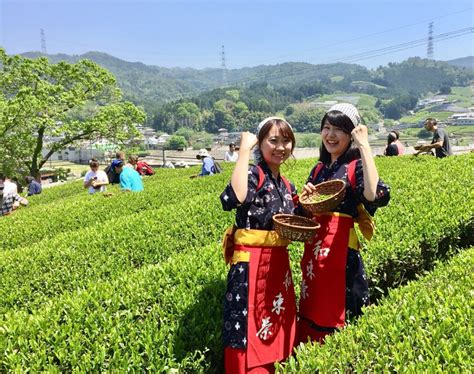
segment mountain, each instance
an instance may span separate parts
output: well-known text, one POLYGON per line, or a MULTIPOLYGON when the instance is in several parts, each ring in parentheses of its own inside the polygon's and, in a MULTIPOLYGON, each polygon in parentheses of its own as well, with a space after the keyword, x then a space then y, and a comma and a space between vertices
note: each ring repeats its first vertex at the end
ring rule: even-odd
MULTIPOLYGON (((472 62, 473 57, 454 60, 449 63, 418 58, 412 58, 400 63, 390 63, 386 66, 371 70, 359 65, 342 63, 315 65, 299 62, 290 62, 274 65, 263 65, 238 69, 230 69, 226 71, 226 87, 250 88, 258 91, 259 84, 266 84, 289 91, 297 91, 299 99, 323 92, 329 93, 337 91, 346 92, 365 92, 383 99, 392 99, 398 95, 411 95, 420 96, 428 92, 436 92, 442 86, 465 85, 470 79, 474 79, 474 72, 470 69, 459 67, 454 63, 472 62)), ((82 55, 72 55, 58 54, 45 56, 53 63, 64 61, 74 63, 82 59, 90 59, 113 73, 124 94, 124 98, 144 107, 148 113, 152 113, 165 103, 185 97, 195 97, 202 93, 211 91, 224 86, 222 69, 167 68, 147 65, 140 62, 128 62, 102 52, 89 52, 82 55)), ((23 53, 23 57, 36 58, 43 55, 39 52, 23 53)))
POLYGON ((474 56, 466 56, 468 57, 459 58, 447 61, 446 62, 451 65, 459 67, 463 67, 467 68, 474 69, 474 56))
MULTIPOLYGON (((137 104, 142 104, 148 109, 164 102, 176 100, 182 97, 188 97, 217 88, 222 87, 223 75, 221 69, 166 68, 146 65, 140 62, 130 62, 122 60, 102 52, 89 52, 81 55, 69 55, 63 54, 45 55, 53 64, 62 61, 74 63, 82 59, 90 59, 113 73, 116 77, 119 85, 123 91, 125 98, 137 104)), ((350 77, 355 80, 363 81, 371 79, 370 72, 365 67, 353 64, 345 64, 341 63, 322 65, 314 65, 306 63, 289 62, 276 65, 262 65, 250 68, 230 69, 226 71, 226 81, 228 86, 237 85, 249 86, 255 83, 266 82, 275 86, 295 85, 322 81, 328 84, 350 77)), ((21 55, 30 58, 37 58, 44 55, 39 52, 28 52, 21 55)))

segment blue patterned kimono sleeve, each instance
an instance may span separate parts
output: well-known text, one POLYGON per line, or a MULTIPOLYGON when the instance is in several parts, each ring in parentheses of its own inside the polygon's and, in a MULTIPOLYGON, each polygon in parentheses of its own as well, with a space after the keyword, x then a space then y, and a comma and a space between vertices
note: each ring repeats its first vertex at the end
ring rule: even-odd
POLYGON ((229 211, 238 207, 249 204, 254 200, 256 193, 256 189, 258 182, 258 171, 255 167, 251 167, 248 172, 248 189, 246 199, 242 205, 237 198, 234 190, 230 182, 220 196, 221 203, 224 211, 229 211))
POLYGON ((374 201, 369 201, 363 196, 364 186, 362 160, 358 160, 356 167, 356 195, 357 195, 367 211, 373 216, 378 207, 382 207, 387 205, 390 199, 390 187, 386 184, 380 179, 377 184, 376 193, 376 197, 374 201))

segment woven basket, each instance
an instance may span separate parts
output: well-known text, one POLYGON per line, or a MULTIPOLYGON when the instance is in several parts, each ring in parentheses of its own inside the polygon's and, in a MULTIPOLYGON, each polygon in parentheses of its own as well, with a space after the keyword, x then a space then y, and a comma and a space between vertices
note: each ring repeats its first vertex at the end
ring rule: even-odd
POLYGON ((305 242, 311 239, 314 235, 316 231, 320 226, 320 224, 315 222, 310 219, 304 217, 288 214, 277 214, 273 216, 274 228, 277 233, 281 236, 292 241, 296 241, 305 242))
POLYGON ((335 179, 321 183, 315 186, 315 190, 309 194, 303 194, 300 198, 300 202, 303 208, 313 214, 317 214, 334 210, 343 200, 345 192, 345 182, 339 179, 335 179), (314 198, 319 195, 331 195, 327 198, 319 201, 314 201, 314 198))

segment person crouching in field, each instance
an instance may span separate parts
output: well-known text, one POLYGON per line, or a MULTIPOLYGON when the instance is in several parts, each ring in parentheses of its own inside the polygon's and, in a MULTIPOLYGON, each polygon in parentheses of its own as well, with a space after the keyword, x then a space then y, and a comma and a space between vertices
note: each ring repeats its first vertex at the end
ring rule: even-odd
POLYGON ((390 188, 380 180, 369 145, 367 127, 361 124, 361 119, 357 110, 353 105, 345 103, 333 105, 321 121, 321 134, 322 142, 319 161, 312 169, 303 190, 302 196, 313 191, 318 183, 335 179, 343 179, 346 185, 344 199, 334 211, 312 217, 321 225, 312 240, 305 244, 305 249, 301 262, 302 276, 301 293, 299 305, 298 342, 315 341, 322 342, 325 336, 344 326, 347 319, 361 314, 361 308, 369 304, 369 290, 354 224, 358 223, 360 230, 366 239, 370 240, 374 231, 372 217, 378 207, 387 205, 390 198, 390 188))
POLYGON ((106 188, 105 186, 110 183, 107 175, 105 171, 99 170, 99 161, 93 158, 89 162, 90 170, 86 174, 84 180, 84 188, 88 188, 89 194, 93 194, 97 192, 105 192, 106 188))
POLYGON ((223 209, 227 211, 236 209, 235 225, 226 231, 223 243, 226 261, 231 266, 228 275, 227 288, 224 300, 224 323, 223 332, 225 369, 226 373, 267 373, 274 372, 274 362, 286 359, 292 352, 295 338, 296 322, 296 304, 287 248, 289 241, 280 237, 273 229, 272 216, 278 213, 294 213, 297 192, 293 184, 280 174, 280 167, 292 154, 295 144, 295 138, 291 127, 283 118, 269 117, 259 124, 256 135, 246 132, 241 134, 240 153, 230 182, 220 197, 223 209), (249 167, 251 149, 257 144, 255 164, 249 167))
POLYGON ((388 134, 387 141, 387 145, 384 151, 384 155, 387 156, 396 156, 403 155, 404 153, 404 148, 400 141, 399 140, 399 135, 397 131, 392 131, 388 134))
POLYGON ((132 192, 139 192, 144 190, 143 183, 140 175, 135 169, 134 165, 128 162, 124 167, 122 162, 116 165, 115 170, 120 176, 120 187, 122 191, 127 192, 131 191, 132 192))
POLYGON ((7 190, 4 185, 4 180, 2 176, 0 176, 0 198, 1 202, 0 209, 0 216, 5 216, 11 214, 15 210, 21 205, 28 205, 28 200, 22 197, 16 193, 7 190))
POLYGON ((42 190, 41 180, 39 177, 39 181, 33 177, 31 176, 26 176, 25 179, 26 184, 27 182, 27 187, 28 193, 27 191, 27 196, 33 196, 31 195, 41 194, 42 190))

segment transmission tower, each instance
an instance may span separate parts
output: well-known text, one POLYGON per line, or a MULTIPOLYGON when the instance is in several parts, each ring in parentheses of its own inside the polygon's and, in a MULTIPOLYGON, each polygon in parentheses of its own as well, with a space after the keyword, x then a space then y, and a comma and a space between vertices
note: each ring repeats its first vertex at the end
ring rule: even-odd
POLYGON ((428 39, 427 54, 427 58, 429 59, 433 59, 434 55, 433 50, 433 22, 430 22, 429 25, 428 39))
POLYGON ((47 54, 46 45, 45 34, 44 29, 41 28, 40 30, 41 42, 41 50, 42 54, 47 54))
POLYGON ((222 78, 222 85, 223 87, 227 85, 227 76, 226 59, 225 54, 224 45, 222 45, 221 56, 221 60, 222 78))

